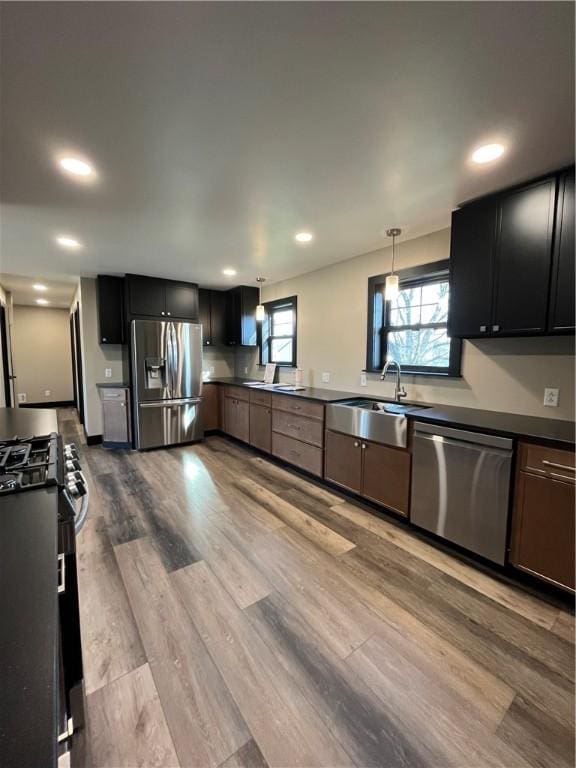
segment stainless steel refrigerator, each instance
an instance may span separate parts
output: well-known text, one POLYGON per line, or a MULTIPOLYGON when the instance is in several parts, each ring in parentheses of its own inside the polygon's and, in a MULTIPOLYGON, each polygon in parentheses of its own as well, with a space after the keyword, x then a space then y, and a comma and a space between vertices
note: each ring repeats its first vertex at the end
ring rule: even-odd
POLYGON ((136 448, 143 449, 200 440, 203 436, 203 427, 201 413, 202 353, 202 326, 196 323, 146 320, 133 320, 131 324, 132 373, 135 437, 136 448))

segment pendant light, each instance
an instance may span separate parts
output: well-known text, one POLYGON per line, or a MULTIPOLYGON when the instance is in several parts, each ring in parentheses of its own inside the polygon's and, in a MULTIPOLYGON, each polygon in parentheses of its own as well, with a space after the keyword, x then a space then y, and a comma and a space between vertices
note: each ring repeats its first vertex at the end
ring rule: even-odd
POLYGON ((401 234, 401 229, 397 228, 391 228, 386 231, 386 235, 392 238, 392 263, 390 275, 387 275, 385 283, 385 301, 392 301, 397 298, 399 290, 399 280, 398 275, 394 274, 395 254, 395 238, 401 234))
POLYGON ((262 284, 267 279, 263 277, 257 277, 256 280, 259 285, 259 302, 256 308, 256 312, 255 314, 257 322, 263 322, 265 315, 265 309, 262 303, 261 298, 261 294, 262 284))

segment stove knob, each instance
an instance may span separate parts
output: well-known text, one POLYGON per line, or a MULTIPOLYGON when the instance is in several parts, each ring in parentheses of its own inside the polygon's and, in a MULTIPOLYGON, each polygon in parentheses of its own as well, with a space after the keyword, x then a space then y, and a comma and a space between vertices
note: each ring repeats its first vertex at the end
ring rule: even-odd
POLYGON ((78 460, 76 459, 72 459, 74 460, 67 460, 65 465, 66 469, 68 472, 72 472, 78 470, 80 470, 80 464, 78 460))

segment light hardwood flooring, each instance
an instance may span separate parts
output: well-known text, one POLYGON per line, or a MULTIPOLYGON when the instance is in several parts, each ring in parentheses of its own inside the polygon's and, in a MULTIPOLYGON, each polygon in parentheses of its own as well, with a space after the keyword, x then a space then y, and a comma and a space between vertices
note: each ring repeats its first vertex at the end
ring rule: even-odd
POLYGON ((58 416, 64 438, 77 442, 91 489, 90 517, 78 540, 80 598, 88 715, 89 765, 96 767, 159 766, 245 768, 380 766, 387 768, 522 768, 568 768, 574 764, 574 619, 570 613, 435 548, 406 529, 376 515, 224 438, 212 437, 196 446, 142 453, 87 447, 72 410, 61 410, 58 416))

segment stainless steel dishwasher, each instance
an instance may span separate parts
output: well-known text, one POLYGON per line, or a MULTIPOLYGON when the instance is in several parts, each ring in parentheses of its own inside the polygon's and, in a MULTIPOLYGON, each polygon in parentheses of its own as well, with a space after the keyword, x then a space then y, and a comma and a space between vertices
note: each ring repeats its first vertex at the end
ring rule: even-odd
POLYGON ((505 559, 513 443, 511 439, 420 422, 415 422, 414 429, 410 519, 413 523, 496 563, 503 564, 505 559))

